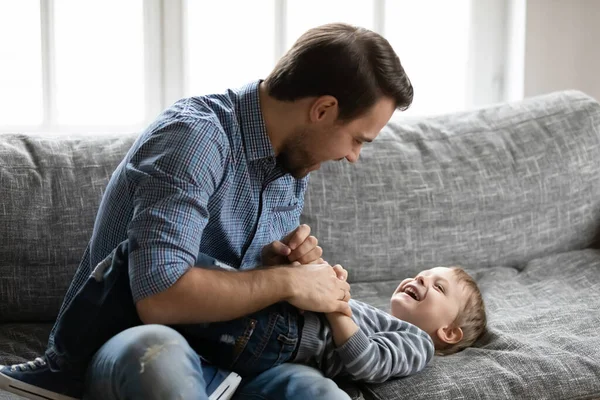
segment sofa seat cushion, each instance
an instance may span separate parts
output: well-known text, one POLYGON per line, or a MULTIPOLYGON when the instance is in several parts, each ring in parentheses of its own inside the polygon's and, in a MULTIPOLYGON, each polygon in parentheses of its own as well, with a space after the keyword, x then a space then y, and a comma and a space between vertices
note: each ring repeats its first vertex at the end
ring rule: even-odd
POLYGON ((45 349, 52 324, 48 323, 5 323, 0 325, 0 364, 7 365, 25 362, 41 355, 45 349))
MULTIPOLYGON (((533 260, 520 269, 503 266, 468 271, 480 282, 488 311, 489 331, 474 347, 454 355, 435 358, 424 371, 413 376, 376 385, 359 385, 366 398, 389 399, 409 398, 414 399, 453 398, 485 399, 490 398, 533 398, 562 399, 589 398, 594 395, 600 396, 600 297, 600 251, 589 249, 558 254, 533 260)), ((52 324, 0 324, 0 363, 7 364, 22 362, 39 355, 44 349, 52 324)), ((352 296, 389 312, 389 297, 399 282, 395 280, 357 283, 352 285, 352 296)))
MULTIPOLYGON (((47 341, 52 325, 48 323, 4 323, 0 325, 0 364, 4 365, 8 365, 25 362, 39 356, 45 350, 47 341)), ((0 390, 0 400, 24 400, 22 397, 0 390)))
MULTIPOLYGON (((600 398, 600 289, 600 251, 589 249, 563 253, 535 259, 519 269, 503 266, 474 270, 469 270, 480 284, 488 310, 489 332, 473 347, 451 356, 436 356, 424 371, 413 376, 376 385, 365 385, 362 389, 367 398, 386 399, 448 399, 452 398, 479 399, 506 398, 565 399, 600 398)), ((397 281, 352 284, 353 298, 367 301, 387 311, 389 296, 398 285, 397 281)))

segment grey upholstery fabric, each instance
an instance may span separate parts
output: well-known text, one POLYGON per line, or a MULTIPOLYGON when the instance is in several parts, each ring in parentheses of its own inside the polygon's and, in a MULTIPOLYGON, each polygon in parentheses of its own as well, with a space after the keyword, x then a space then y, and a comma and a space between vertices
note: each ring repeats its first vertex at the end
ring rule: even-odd
MULTIPOLYGON (((450 356, 436 356, 424 371, 412 376, 378 385, 360 385, 367 398, 390 399, 563 399, 600 399, 600 290, 600 251, 588 249, 558 254, 532 260, 522 268, 498 267, 483 268, 469 271, 478 281, 488 309, 489 331, 474 347, 450 356)), ((389 312, 388 299, 399 282, 395 281, 352 284, 353 298, 377 304, 381 308, 389 312)))
POLYGON ((579 92, 560 92, 515 103, 500 105, 474 111, 447 115, 425 120, 390 123, 374 143, 366 145, 356 166, 343 162, 325 164, 311 176, 302 220, 312 228, 325 252, 324 258, 343 265, 348 269, 350 282, 376 281, 399 278, 406 272, 414 273, 431 265, 458 263, 473 267, 522 264, 538 256, 586 247, 592 243, 597 232, 600 208, 600 104, 579 92))
MULTIPOLYGON (((490 331, 475 347, 455 355, 436 358, 422 373, 379 385, 343 384, 354 398, 377 399, 600 399, 600 254, 597 250, 600 215, 600 105, 581 92, 562 92, 514 103, 416 121, 398 120, 390 123, 375 142, 366 146, 358 164, 328 163, 312 175, 302 220, 310 225, 325 250, 324 257, 349 269, 353 297, 387 310, 390 295, 401 279, 436 265, 464 264, 480 283, 488 309, 490 331)), ((36 356, 43 350, 51 324, 25 322, 52 321, 91 233, 94 216, 108 178, 133 141, 136 135, 91 137, 87 136, 52 138, 45 135, 0 135, 0 363, 19 362, 36 356)), ((0 400, 17 398, 0 392, 0 400)))
POLYGON ((52 327, 52 323, 6 323, 0 325, 0 364, 14 364, 28 361, 40 356, 45 349, 50 331, 52 327))
MULTIPOLYGON (((52 324, 48 323, 5 323, 0 325, 0 364, 11 364, 20 363, 31 360, 40 355, 44 351, 52 324)), ((0 391, 0 400, 23 400, 23 398, 6 392, 0 391)))
POLYGON ((35 135, 3 134, 0 138, 0 322, 13 321, 51 321, 55 319, 63 297, 90 237, 94 219, 102 193, 112 172, 134 140, 134 134, 121 137, 103 135, 98 138, 88 135, 65 137, 53 137, 49 135, 35 135))

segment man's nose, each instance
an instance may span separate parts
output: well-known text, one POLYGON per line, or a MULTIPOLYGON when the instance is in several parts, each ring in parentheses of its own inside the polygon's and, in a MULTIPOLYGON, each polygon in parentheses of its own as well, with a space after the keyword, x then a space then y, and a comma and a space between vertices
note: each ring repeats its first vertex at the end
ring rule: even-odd
POLYGON ((358 161, 360 153, 360 147, 359 147, 355 149, 352 152, 346 156, 346 158, 350 163, 354 163, 357 161, 358 161))

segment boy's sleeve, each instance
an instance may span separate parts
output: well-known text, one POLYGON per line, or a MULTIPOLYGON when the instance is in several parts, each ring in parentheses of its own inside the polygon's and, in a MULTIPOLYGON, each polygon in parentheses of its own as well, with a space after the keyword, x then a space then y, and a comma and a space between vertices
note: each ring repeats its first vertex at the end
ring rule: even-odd
POLYGON ((195 262, 203 232, 209 218, 208 201, 223 178, 226 165, 228 147, 221 130, 207 121, 182 118, 174 118, 153 131, 128 159, 125 172, 134 206, 133 216, 128 228, 128 236, 130 243, 129 270, 132 292, 135 301, 166 290, 178 280, 195 262))
MULTIPOLYGON (((397 377, 407 376, 422 371, 434 355, 434 345, 429 335, 418 327, 400 320, 395 320, 392 324, 394 331, 382 331, 367 335, 361 328, 343 345, 337 348, 336 351, 341 359, 347 373, 355 380, 373 383, 379 383, 397 377)), ((393 321, 387 321, 388 326, 393 321)))

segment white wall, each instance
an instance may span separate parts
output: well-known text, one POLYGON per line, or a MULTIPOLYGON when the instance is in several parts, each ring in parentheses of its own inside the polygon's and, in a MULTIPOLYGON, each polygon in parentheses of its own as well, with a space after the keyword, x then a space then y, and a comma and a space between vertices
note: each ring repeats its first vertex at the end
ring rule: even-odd
POLYGON ((600 0, 527 0, 526 14, 524 94, 526 97, 564 89, 578 89, 600 100, 600 0))

